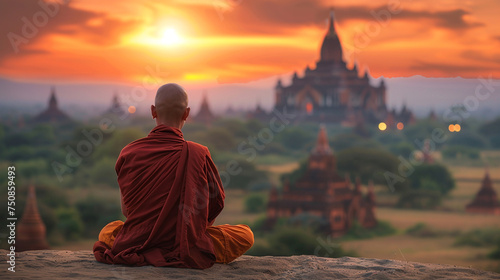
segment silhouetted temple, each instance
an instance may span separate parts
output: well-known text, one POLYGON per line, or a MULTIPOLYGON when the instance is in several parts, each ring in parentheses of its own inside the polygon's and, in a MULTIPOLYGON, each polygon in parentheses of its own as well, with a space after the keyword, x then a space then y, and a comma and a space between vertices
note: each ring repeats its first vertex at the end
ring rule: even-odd
POLYGON ((280 111, 284 110, 298 114, 298 120, 304 120, 330 122, 335 122, 339 123, 348 121, 348 116, 362 115, 365 121, 373 123, 383 121, 387 115, 386 100, 386 87, 383 79, 378 86, 371 86, 369 74, 367 70, 361 78, 355 63, 352 69, 348 69, 343 57, 341 42, 335 29, 333 11, 329 20, 329 29, 323 40, 320 52, 320 58, 314 69, 306 67, 304 76, 300 77, 294 72, 291 85, 285 87, 279 79, 275 88, 275 108, 280 111))
POLYGON ((267 121, 269 118, 269 114, 261 107, 260 102, 258 102, 255 109, 248 112, 247 115, 247 119, 256 119, 262 121, 267 121))
POLYGON ((204 93, 201 105, 199 110, 197 114, 193 119, 194 120, 208 125, 212 123, 216 118, 212 112, 210 108, 207 100, 206 93, 204 93))
POLYGON ((58 103, 55 94, 55 89, 53 86, 51 89, 51 95, 49 99, 48 106, 48 108, 37 116, 34 119, 35 122, 63 122, 70 121, 70 118, 63 112, 58 108, 58 103))
POLYGON ((413 112, 407 108, 406 104, 403 104, 403 106, 400 112, 398 112, 394 109, 388 112, 384 121, 389 129, 391 129, 396 128, 398 123, 402 123, 405 125, 414 124, 416 121, 413 112))
POLYGON ((115 93, 113 96, 111 105, 109 109, 104 113, 107 114, 118 115, 120 116, 124 114, 125 112, 120 102, 117 94, 115 93))
POLYGON ((466 212, 472 213, 500 215, 500 203, 496 191, 494 190, 492 182, 490 178, 489 172, 487 171, 483 180, 481 188, 472 202, 466 206, 466 212))
POLYGON ((364 228, 370 228, 376 226, 377 222, 375 215, 375 198, 372 185, 368 190, 368 194, 363 197, 359 177, 353 189, 347 176, 343 178, 337 174, 336 158, 328 143, 326 132, 323 126, 319 133, 317 143, 309 158, 306 171, 293 185, 286 181, 280 197, 276 188, 271 189, 267 211, 266 227, 272 227, 279 218, 289 218, 304 214, 317 217, 323 220, 324 230, 335 236, 344 234, 356 219, 364 228))
POLYGON ((49 249, 49 246, 46 240, 46 228, 39 214, 37 204, 35 190, 34 186, 30 186, 23 215, 17 227, 16 242, 16 251, 37 250, 49 249))

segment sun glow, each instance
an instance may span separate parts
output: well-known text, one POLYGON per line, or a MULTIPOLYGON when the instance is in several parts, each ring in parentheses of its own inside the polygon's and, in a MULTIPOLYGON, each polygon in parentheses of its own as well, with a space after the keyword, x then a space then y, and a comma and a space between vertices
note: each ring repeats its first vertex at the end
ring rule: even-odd
POLYGON ((161 37, 160 42, 165 45, 175 45, 180 43, 181 41, 181 39, 175 29, 171 28, 166 28, 162 33, 161 37))
POLYGON ((137 44, 145 45, 162 46, 176 46, 182 44, 184 40, 178 33, 175 28, 169 27, 162 29, 157 29, 151 27, 147 28, 141 33, 130 38, 130 42, 137 44))

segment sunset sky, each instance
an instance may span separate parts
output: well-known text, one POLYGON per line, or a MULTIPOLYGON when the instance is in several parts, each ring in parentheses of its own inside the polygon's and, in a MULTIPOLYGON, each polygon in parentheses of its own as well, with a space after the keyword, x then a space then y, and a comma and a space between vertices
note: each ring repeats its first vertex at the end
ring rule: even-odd
POLYGON ((373 77, 407 77, 418 75, 429 77, 453 77, 476 78, 480 75, 500 78, 500 34, 498 14, 500 10, 500 2, 495 0, 394 1, 390 0, 351 1, 295 0, 280 1, 248 0, 205 0, 135 1, 129 0, 113 1, 91 0, 58 1, 56 12, 49 14, 38 4, 39 0, 2 0, 0 32, 2 36, 0 52, 0 77, 14 80, 44 82, 116 82, 129 83, 175 81, 191 84, 211 84, 249 82, 295 71, 302 72, 306 65, 313 67, 319 56, 319 48, 326 29, 330 7, 334 7, 337 30, 344 48, 346 61, 351 65, 356 60, 362 70, 368 67, 373 77), (26 19, 35 26, 35 32, 27 26, 26 19))

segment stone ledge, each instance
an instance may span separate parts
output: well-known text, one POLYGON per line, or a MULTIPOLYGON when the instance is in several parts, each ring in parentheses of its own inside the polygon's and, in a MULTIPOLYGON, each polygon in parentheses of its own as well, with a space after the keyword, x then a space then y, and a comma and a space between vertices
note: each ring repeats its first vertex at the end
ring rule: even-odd
POLYGON ((16 255, 16 262, 15 273, 7 271, 6 260, 8 251, 0 249, 1 259, 4 267, 0 273, 0 279, 148 279, 225 279, 229 278, 238 279, 437 279, 500 279, 500 274, 462 267, 391 260, 346 257, 340 258, 325 258, 305 255, 301 256, 281 257, 267 256, 263 257, 243 256, 228 265, 217 264, 207 270, 184 269, 146 266, 142 267, 133 267, 103 264, 95 261, 92 251, 67 251, 49 250, 21 252, 16 255))

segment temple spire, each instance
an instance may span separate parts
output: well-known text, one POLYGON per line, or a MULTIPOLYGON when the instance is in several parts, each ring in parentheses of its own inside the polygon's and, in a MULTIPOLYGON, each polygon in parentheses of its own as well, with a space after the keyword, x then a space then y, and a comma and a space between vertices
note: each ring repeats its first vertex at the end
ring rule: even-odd
POLYGON ((334 20, 333 8, 330 13, 329 22, 329 27, 322 44, 320 54, 320 61, 326 61, 335 63, 339 63, 343 61, 343 57, 341 44, 337 33, 336 33, 334 20))
POLYGON ((329 24, 328 35, 331 36, 336 36, 336 31, 334 25, 334 11, 332 7, 330 10, 329 24))
POLYGON ((488 169, 486 169, 484 178, 483 178, 481 187, 476 196, 472 202, 466 206, 466 211, 472 213, 491 214, 500 215, 500 203, 498 199, 497 193, 493 187, 493 185, 488 169))
POLYGON ((20 244, 15 248, 19 251, 34 250, 41 250, 49 248, 48 244, 46 240, 46 228, 41 218, 38 210, 36 198, 35 189, 32 184, 29 188, 25 207, 23 215, 18 225, 17 232, 17 240, 16 244, 20 244))
POLYGON ((200 122, 202 122, 206 124, 206 125, 210 125, 211 123, 215 118, 215 117, 210 108, 207 97, 207 93, 205 90, 203 93, 202 102, 198 113, 195 117, 194 119, 200 122))
POLYGON ((55 88, 53 85, 51 88, 51 94, 49 100, 49 109, 53 109, 51 110, 57 109, 58 105, 57 104, 57 100, 55 94, 55 88))
POLYGON ((326 130, 324 125, 321 125, 317 140, 316 146, 313 151, 314 154, 332 154, 332 151, 330 147, 328 142, 326 130))

